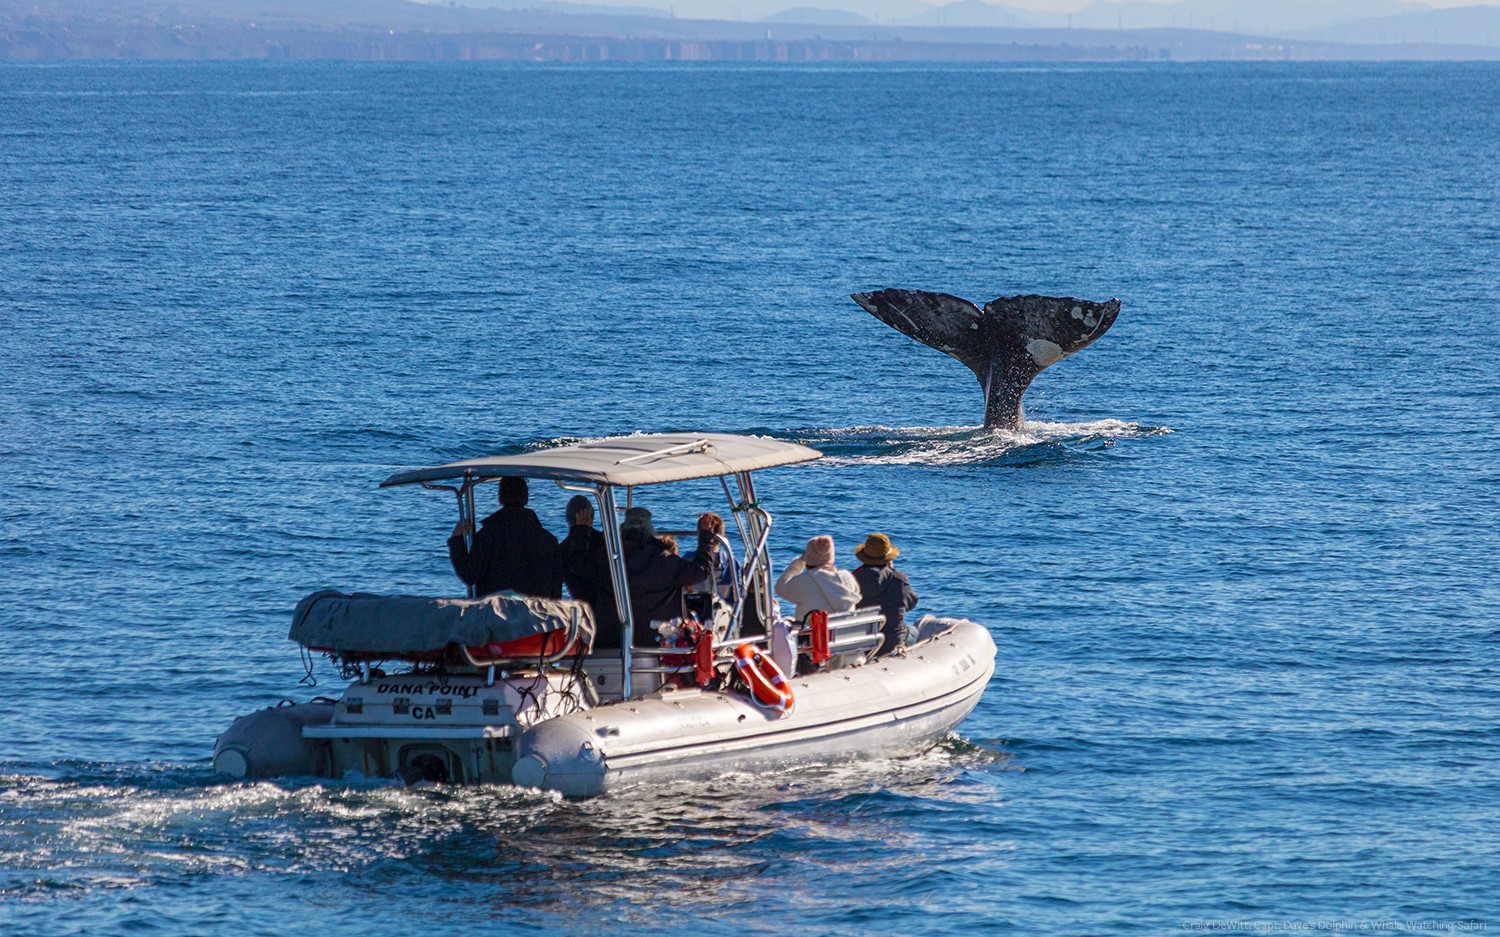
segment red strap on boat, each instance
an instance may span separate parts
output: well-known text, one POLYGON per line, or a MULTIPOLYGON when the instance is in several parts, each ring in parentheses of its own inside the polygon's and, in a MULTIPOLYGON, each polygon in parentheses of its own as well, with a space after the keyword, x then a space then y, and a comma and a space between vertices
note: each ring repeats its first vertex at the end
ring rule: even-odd
POLYGON ((701 687, 706 686, 715 674, 713 645, 714 637, 712 629, 704 628, 699 636, 694 652, 695 678, 697 685, 701 687))
POLYGON ((828 660, 830 656, 829 647, 828 612, 819 610, 811 612, 807 615, 807 620, 811 628, 810 642, 811 652, 811 658, 814 664, 819 664, 828 660))

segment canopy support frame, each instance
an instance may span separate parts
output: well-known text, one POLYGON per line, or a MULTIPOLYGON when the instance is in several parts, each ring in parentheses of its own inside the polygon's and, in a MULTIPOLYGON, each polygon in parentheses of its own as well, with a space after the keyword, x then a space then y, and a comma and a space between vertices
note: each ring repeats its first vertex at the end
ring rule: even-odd
MULTIPOLYGON (((458 487, 424 481, 419 483, 424 489, 448 491, 455 494, 458 504, 459 524, 469 521, 470 530, 464 536, 465 551, 472 551, 474 535, 477 531, 476 511, 473 490, 479 479, 475 479, 471 470, 466 469, 462 483, 458 487)), ((466 583, 467 598, 477 598, 475 584, 466 583)))
MULTIPOLYGON (((767 546, 767 539, 772 521, 770 515, 757 504, 750 470, 735 474, 741 496, 741 505, 744 509, 749 533, 754 538, 756 553, 754 557, 747 557, 746 563, 757 574, 753 584, 757 587, 756 606, 760 620, 768 629, 773 620, 773 599, 771 591, 772 564, 767 546)), ((746 576, 746 592, 752 583, 751 576, 746 576)), ((737 625, 742 623, 742 616, 737 625)))

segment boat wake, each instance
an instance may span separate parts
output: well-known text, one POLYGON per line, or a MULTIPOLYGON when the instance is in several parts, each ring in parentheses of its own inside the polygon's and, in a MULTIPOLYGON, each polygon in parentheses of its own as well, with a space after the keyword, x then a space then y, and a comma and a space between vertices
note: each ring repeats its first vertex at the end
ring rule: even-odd
MULTIPOLYGON (((491 785, 453 786, 357 778, 228 782, 200 767, 172 766, 156 770, 121 765, 53 764, 53 777, 0 768, 0 802, 7 819, 0 827, 0 897, 25 901, 158 886, 178 887, 218 876, 343 874, 380 878, 413 867, 422 875, 466 879, 478 869, 514 886, 507 894, 487 893, 490 899, 524 905, 546 896, 560 904, 598 902, 585 893, 651 884, 640 877, 653 869, 662 887, 677 886, 679 876, 701 877, 714 857, 737 878, 791 852, 828 861, 829 830, 842 830, 857 850, 850 867, 868 859, 866 842, 879 834, 885 815, 923 805, 947 823, 945 804, 992 801, 995 773, 1013 771, 1008 755, 951 735, 919 757, 799 767, 637 787, 591 801, 568 801, 558 793, 491 785), (652 856, 648 871, 640 862, 643 853, 652 856)), ((723 897, 710 893, 699 911, 706 913, 723 897)))
POLYGON ((1102 452, 1121 440, 1169 434, 1172 429, 1110 419, 1079 423, 1027 422, 1019 429, 988 429, 981 427, 921 427, 899 428, 880 426, 797 430, 775 434, 824 451, 825 463, 840 464, 1010 465, 1021 465, 1036 461, 1049 461, 1068 454, 1102 452))

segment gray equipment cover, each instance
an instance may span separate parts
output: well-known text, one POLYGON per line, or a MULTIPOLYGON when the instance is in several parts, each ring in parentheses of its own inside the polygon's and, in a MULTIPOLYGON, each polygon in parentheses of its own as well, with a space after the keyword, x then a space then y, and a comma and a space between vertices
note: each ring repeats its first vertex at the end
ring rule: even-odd
POLYGON ((415 596, 384 596, 366 593, 344 594, 334 590, 323 590, 307 596, 297 604, 288 638, 306 647, 359 653, 397 653, 441 650, 452 642, 471 647, 508 642, 551 631, 570 628, 576 614, 583 643, 591 645, 595 627, 591 606, 580 601, 524 596, 507 591, 479 598, 434 598, 415 596))

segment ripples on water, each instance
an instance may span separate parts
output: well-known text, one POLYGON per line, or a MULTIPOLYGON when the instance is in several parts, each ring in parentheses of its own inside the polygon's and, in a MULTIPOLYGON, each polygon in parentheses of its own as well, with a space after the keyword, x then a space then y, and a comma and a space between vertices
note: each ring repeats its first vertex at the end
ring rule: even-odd
MULTIPOLYGON (((70 895, 192 886, 218 876, 351 884, 370 901, 430 900, 431 923, 504 922, 514 926, 638 920, 673 929, 710 916, 752 925, 768 912, 795 913, 801 921, 840 920, 854 901, 869 915, 899 903, 898 915, 940 897, 938 870, 903 868, 902 854, 914 846, 936 861, 993 860, 1013 847, 1002 841, 974 849, 971 826, 957 835, 905 830, 903 820, 919 814, 962 818, 968 805, 993 801, 992 772, 1009 770, 1005 754, 953 738, 921 758, 720 778, 712 782, 662 786, 623 797, 572 803, 553 793, 489 787, 402 786, 398 781, 206 784, 202 774, 176 768, 99 771, 94 765, 63 766, 56 777, 2 777, 4 809, 27 812, 35 822, 5 827, 0 852, 9 876, 4 888, 19 922, 39 926, 68 911, 54 903, 70 895), (640 905, 643 891, 661 902, 649 911, 640 905), (810 893, 802 891, 809 878, 822 883, 810 893)), ((270 926, 282 909, 272 906, 215 915, 226 922, 238 915, 251 927, 270 926)), ((319 924, 326 933, 360 933, 372 925, 367 910, 358 916, 319 924)))
MULTIPOLYGON (((1048 68, 536 67, 200 63, 0 68, 0 466, 0 652, 8 663, 0 722, 0 932, 22 934, 378 933, 434 929, 698 933, 717 928, 815 934, 1174 933, 1184 921, 1467 920, 1495 915, 1500 822, 1500 475, 1493 466, 1500 391, 1492 322, 1500 300, 1500 81, 1493 65, 1170 65, 1048 68), (827 459, 760 478, 781 565, 813 534, 833 533, 843 558, 872 530, 890 533, 927 611, 986 622, 1000 647, 996 678, 958 736, 920 758, 645 789, 582 803, 503 789, 402 788, 379 782, 225 784, 208 769, 212 740, 237 714, 339 686, 326 665, 309 688, 285 630, 295 600, 319 587, 436 594, 456 592, 442 544, 454 520, 447 496, 374 487, 395 470, 612 434, 699 429, 766 433, 824 449, 827 459), (983 431, 973 374, 861 313, 847 294, 884 286, 942 289, 977 300, 1036 291, 1124 301, 1110 334, 1037 377, 1021 431, 983 431)), ((709 485, 635 494, 674 527, 722 497, 709 485)), ((556 531, 567 493, 535 485, 532 505, 556 531)))

